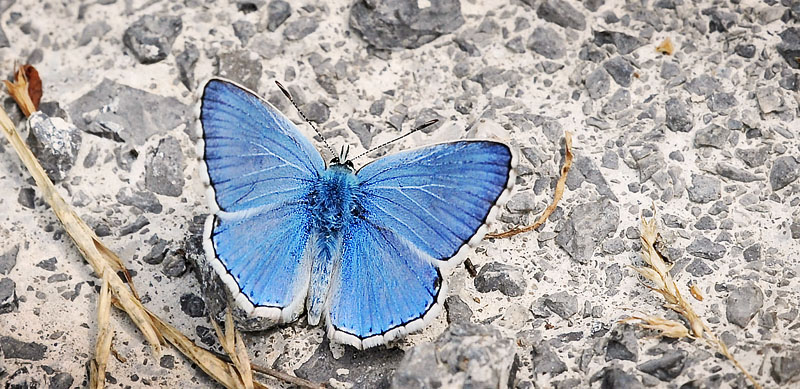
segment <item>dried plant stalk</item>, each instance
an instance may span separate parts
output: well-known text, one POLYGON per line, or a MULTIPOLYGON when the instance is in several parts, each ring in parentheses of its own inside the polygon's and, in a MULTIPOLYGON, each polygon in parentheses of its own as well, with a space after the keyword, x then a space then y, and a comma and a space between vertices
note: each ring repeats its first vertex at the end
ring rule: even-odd
POLYGON ((533 224, 525 227, 516 228, 500 233, 495 233, 487 234, 485 238, 507 238, 536 229, 545 223, 547 219, 555 210, 564 193, 567 176, 572 165, 573 155, 571 151, 572 147, 572 138, 570 132, 565 131, 565 160, 561 170, 560 176, 557 182, 553 199, 551 203, 533 224))
POLYGON ((107 274, 103 277, 103 281, 98 299, 98 307, 97 311, 98 321, 98 333, 95 348, 95 356, 90 365, 90 383, 89 387, 93 389, 100 389, 104 387, 105 383, 105 373, 108 360, 111 350, 113 336, 113 332, 110 326, 111 295, 109 278, 107 274))
POLYGON ((684 317, 688 321, 691 332, 678 322, 653 316, 643 317, 633 317, 621 320, 621 322, 638 322, 640 326, 659 331, 662 335, 675 338, 692 337, 704 340, 710 346, 726 357, 740 370, 756 389, 761 389, 760 385, 750 373, 736 360, 727 347, 705 323, 695 311, 688 300, 684 299, 679 290, 677 285, 669 272, 672 266, 667 264, 655 246, 658 237, 658 233, 654 216, 649 220, 642 216, 642 230, 641 234, 642 248, 642 257, 649 267, 631 267, 654 285, 644 285, 661 295, 665 299, 664 307, 672 310, 684 317), (682 330, 675 326, 679 325, 685 329, 682 330))

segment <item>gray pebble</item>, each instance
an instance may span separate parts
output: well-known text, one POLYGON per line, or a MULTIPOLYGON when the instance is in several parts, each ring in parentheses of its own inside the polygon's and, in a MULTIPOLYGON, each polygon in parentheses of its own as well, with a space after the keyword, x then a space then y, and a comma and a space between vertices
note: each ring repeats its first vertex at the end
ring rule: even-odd
POLYGON ((566 53, 566 48, 564 40, 560 34, 550 27, 537 27, 528 40, 527 47, 536 53, 550 59, 561 59, 566 53))
POLYGON ((186 42, 184 51, 179 54, 176 58, 176 63, 179 73, 179 78, 182 84, 189 90, 194 90, 194 85, 195 79, 194 72, 199 55, 199 51, 195 45, 189 42, 186 42))
POLYGON ((695 147, 712 147, 722 149, 731 133, 728 129, 718 125, 713 124, 705 128, 698 130, 695 137, 694 142, 695 147))
POLYGON ((709 109, 713 112, 725 112, 737 106, 738 102, 733 93, 723 92, 719 92, 711 95, 707 101, 707 105, 709 109))
POLYGON ((568 2, 561 0, 543 0, 537 10, 537 16, 542 19, 566 28, 571 28, 582 31, 586 29, 586 21, 584 15, 573 7, 568 2))
POLYGON ((262 62, 256 54, 246 50, 237 50, 218 54, 215 61, 215 75, 217 75, 234 81, 252 90, 257 90, 262 76, 262 62))
POLYGON ((125 45, 134 55, 141 64, 151 64, 161 61, 166 58, 170 51, 175 40, 182 30, 182 21, 180 16, 156 15, 144 15, 125 30, 123 37, 123 41, 125 45))
POLYGON ((256 31, 256 27, 250 22, 246 20, 242 19, 235 22, 232 25, 234 31, 234 35, 240 40, 243 46, 247 45, 249 39, 255 35, 256 31))
POLYGON ((369 149, 371 144, 371 140, 377 131, 372 123, 370 123, 357 119, 350 118, 352 119, 348 119, 347 124, 348 128, 357 136, 361 143, 364 148, 369 149))
POLYGON ((592 99, 598 99, 604 96, 609 92, 610 84, 610 79, 608 73, 601 67, 597 67, 593 72, 588 75, 585 81, 585 85, 589 94, 592 99))
POLYGON ((473 315, 473 313, 469 306, 457 295, 451 295, 446 298, 444 302, 444 307, 446 312, 448 324, 470 322, 473 315))
POLYGON ((3 354, 5 359, 18 359, 32 361, 38 361, 43 359, 47 350, 47 346, 34 342, 26 342, 18 340, 9 336, 0 336, 0 350, 3 354))
POLYGON ((56 270, 56 266, 57 260, 55 257, 52 257, 41 261, 36 264, 36 267, 46 270, 51 272, 56 270))
POLYGON ((179 277, 186 273, 188 269, 188 265, 185 257, 180 252, 176 251, 168 251, 164 258, 162 266, 162 273, 169 277, 179 277))
POLYGON ((309 120, 318 124, 324 123, 328 120, 330 116, 330 112, 329 107, 325 104, 319 101, 313 101, 303 105, 301 108, 304 113, 309 120))
POLYGON ((133 206, 143 211, 157 214, 161 212, 163 208, 156 195, 151 192, 145 191, 134 191, 128 187, 124 187, 117 193, 116 198, 118 202, 124 205, 133 206))
POLYGON ((752 168, 758 167, 763 165, 766 161, 768 156, 769 147, 763 147, 751 149, 736 149, 733 154, 747 165, 752 168))
POLYGON ((744 285, 732 289, 726 301, 726 317, 729 322, 745 329, 747 325, 762 307, 764 302, 764 295, 760 288, 754 282, 749 282, 744 285))
POLYGON ((705 237, 698 237, 686 247, 686 252, 700 258, 712 260, 717 260, 723 258, 726 253, 726 249, 724 245, 716 243, 705 237))
POLYGON ((610 334, 606 349, 605 359, 607 362, 613 360, 624 360, 637 361, 638 357, 638 341, 635 334, 634 327, 629 325, 622 325, 613 329, 610 334))
POLYGON ((800 353, 795 352, 784 356, 774 356, 770 358, 771 366, 770 371, 770 375, 777 384, 781 385, 796 381, 795 377, 797 377, 800 373, 800 353))
POLYGON ((716 164, 715 169, 716 173, 723 177, 736 181, 743 182, 750 182, 763 180, 763 178, 755 174, 743 169, 734 166, 728 163, 724 162, 720 162, 716 164))
POLYGON ((666 116, 666 124, 669 129, 676 132, 689 132, 693 127, 693 118, 688 105, 682 100, 672 96, 665 104, 666 116))
POLYGON ((640 371, 647 373, 656 377, 661 381, 668 382, 678 377, 684 369, 687 360, 688 352, 683 350, 671 350, 664 353, 661 357, 647 361, 637 366, 640 371))
POLYGON ((288 23, 284 30, 283 35, 287 40, 292 41, 300 40, 312 33, 318 28, 318 23, 313 17, 302 17, 299 19, 288 23))
POLYGON ((660 73, 660 77, 667 80, 672 78, 676 76, 680 73, 680 69, 678 65, 672 62, 664 61, 662 65, 660 73))
POLYGON ((291 13, 291 7, 289 3, 285 1, 281 0, 272 0, 269 4, 267 10, 268 15, 267 24, 267 29, 270 31, 274 31, 288 19, 291 13))
POLYGON ((638 147, 632 147, 630 150, 630 154, 634 161, 639 172, 639 183, 643 183, 650 179, 653 175, 664 167, 665 163, 663 155, 655 144, 646 144, 638 147))
POLYGON ((511 199, 507 202, 506 207, 510 212, 515 213, 523 213, 530 212, 535 210, 536 206, 535 196, 529 192, 519 192, 514 194, 511 199))
POLYGON ((9 274, 11 270, 15 267, 17 260, 17 256, 19 252, 19 244, 15 244, 9 248, 2 254, 0 254, 0 274, 9 274))
POLYGON ((562 291, 544 297, 544 305, 554 313, 561 317, 563 319, 568 319, 578 312, 580 308, 577 298, 564 291, 562 291))
POLYGON ((177 140, 170 135, 160 141, 157 147, 149 156, 145 170, 145 187, 149 190, 158 194, 175 197, 181 196, 185 180, 183 172, 184 166, 184 158, 179 144, 177 140))
POLYGON ((551 346, 543 342, 533 344, 532 354, 531 352, 534 373, 538 375, 541 374, 549 374, 551 378, 557 376, 567 371, 567 366, 559 357, 557 353, 552 350, 551 346))
POLYGON ((619 223, 619 209, 610 199, 605 198, 595 202, 582 204, 573 208, 564 226, 559 232, 555 240, 557 244, 569 254, 571 258, 580 263, 586 263, 591 259, 596 248, 611 234, 617 230, 619 223))
POLYGON ((690 92, 696 95, 709 96, 716 91, 721 87, 721 83, 715 78, 707 74, 703 74, 699 76, 684 84, 685 89, 690 92))
POLYGON ((202 298, 198 296, 193 293, 188 293, 180 296, 180 302, 181 310, 187 315, 191 317, 206 317, 206 309, 205 304, 202 298))
POLYGON ((625 109, 630 107, 631 103, 631 99, 630 92, 625 88, 618 88, 615 92, 607 101, 602 108, 602 112, 607 115, 612 115, 625 109))
POLYGON ((111 30, 111 26, 101 19, 100 21, 93 22, 86 25, 83 29, 79 39, 78 40, 78 45, 83 46, 88 45, 94 37, 100 38, 111 30))
POLYGON ((632 52, 644 44, 639 38, 620 32, 614 31, 596 31, 593 33, 594 37, 594 43, 599 46, 606 44, 612 44, 616 47, 618 52, 623 55, 626 55, 632 52))
POLYGON ((743 252, 743 258, 748 262, 759 261, 761 258, 761 247, 760 243, 756 243, 746 248, 743 252))
POLYGON ((12 312, 18 308, 19 304, 18 299, 16 293, 16 284, 12 279, 8 278, 0 278, 0 314, 4 314, 12 312))
POLYGON ((756 49, 755 45, 751 44, 747 44, 741 43, 734 48, 734 52, 738 55, 744 58, 753 58, 756 53, 756 49))
POLYGON ((800 64, 797 60, 800 55, 800 28, 794 27, 790 27, 779 33, 782 41, 777 46, 778 53, 785 59, 789 66, 795 69, 800 69, 800 64))
POLYGON ((614 389, 618 388, 633 389, 644 389, 645 387, 636 377, 635 375, 630 374, 619 368, 615 367, 607 367, 602 370, 602 376, 601 389, 614 389))
POLYGON ((770 172, 769 179, 772 190, 777 191, 787 186, 792 183, 800 177, 800 162, 792 156, 783 156, 777 158, 773 163, 770 172))
POLYGON ((634 68, 626 59, 620 56, 616 56, 604 62, 603 66, 617 84, 624 87, 628 87, 631 85, 633 76, 634 68))
POLYGON ((491 262, 481 267, 477 276, 474 280, 475 289, 482 293, 486 293, 494 291, 498 291, 503 294, 512 297, 516 297, 520 296, 524 293, 527 286, 524 275, 523 270, 515 266, 508 265, 497 262, 491 262))
POLYGON ((63 180, 74 165, 82 142, 80 131, 72 124, 58 117, 49 117, 38 111, 32 114, 28 119, 29 134, 27 139, 27 143, 50 178, 55 182, 63 180))
POLYGON ((696 258, 685 268, 686 272, 696 277, 701 277, 713 274, 713 270, 700 258, 696 258))
POLYGON ((505 47, 508 48, 511 52, 519 54, 525 53, 525 45, 523 41, 522 37, 518 36, 506 42, 505 47))
POLYGON ((694 174, 692 176, 692 185, 687 188, 689 200, 696 203, 707 203, 719 199, 721 196, 721 181, 716 177, 694 174))
POLYGON ((121 236, 129 235, 138 231, 151 223, 145 216, 139 215, 134 222, 122 227, 119 232, 121 236))
POLYGON ((70 389, 74 382, 74 378, 70 373, 64 372, 58 372, 50 379, 50 383, 48 389, 70 389))
POLYGON ((705 231, 718 229, 716 223, 712 217, 706 215, 698 219, 694 226, 697 230, 701 230, 705 231))
POLYGON ((429 3, 427 7, 421 8, 416 0, 359 0, 351 7, 349 24, 351 28, 360 33, 363 39, 378 49, 397 49, 401 48, 414 49, 432 41, 441 35, 453 32, 464 24, 459 0, 443 0, 429 3))

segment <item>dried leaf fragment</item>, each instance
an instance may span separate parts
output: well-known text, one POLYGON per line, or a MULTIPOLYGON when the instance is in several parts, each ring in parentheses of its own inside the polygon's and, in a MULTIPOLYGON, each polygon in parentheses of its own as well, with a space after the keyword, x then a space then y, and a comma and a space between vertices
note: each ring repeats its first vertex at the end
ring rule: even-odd
POLYGON ((676 321, 653 316, 638 317, 634 316, 619 321, 624 323, 633 322, 637 322, 641 327, 658 331, 663 336, 676 339, 688 337, 690 336, 688 329, 681 323, 676 321))
MULTIPOLYGON (((38 109, 38 101, 34 105, 33 98, 30 94, 29 88, 30 86, 24 66, 21 66, 19 70, 16 73, 14 83, 6 80, 3 81, 7 88, 9 93, 15 100, 27 118, 29 116, 38 109)), ((38 72, 30 65, 24 65, 30 67, 38 85, 38 98, 41 99, 41 80, 39 79, 38 72)))
POLYGON ((666 37, 656 48, 656 51, 662 54, 671 55, 674 53, 674 46, 670 38, 666 37))

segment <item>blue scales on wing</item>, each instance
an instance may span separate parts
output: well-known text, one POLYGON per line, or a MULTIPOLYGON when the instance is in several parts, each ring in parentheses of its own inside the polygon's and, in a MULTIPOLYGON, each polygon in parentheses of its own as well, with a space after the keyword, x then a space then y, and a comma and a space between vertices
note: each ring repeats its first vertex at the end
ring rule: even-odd
POLYGON ((461 141, 430 146, 387 156, 365 166, 357 174, 359 185, 357 200, 360 206, 357 219, 343 234, 341 268, 332 283, 329 313, 329 330, 338 341, 369 347, 404 335, 424 326, 426 319, 435 316, 440 300, 446 293, 441 270, 448 270, 463 258, 460 252, 465 246, 479 242, 485 232, 485 224, 499 199, 513 183, 511 150, 505 144, 488 141, 461 141))
POLYGON ((206 251, 212 263, 230 289, 241 291, 236 297, 237 303, 248 311, 283 321, 291 321, 301 313, 308 286, 311 261, 307 248, 310 237, 309 211, 303 200, 324 169, 324 163, 318 152, 290 121, 268 103, 247 90, 227 81, 213 79, 205 85, 200 115, 204 142, 204 158, 217 212, 210 216, 206 251))

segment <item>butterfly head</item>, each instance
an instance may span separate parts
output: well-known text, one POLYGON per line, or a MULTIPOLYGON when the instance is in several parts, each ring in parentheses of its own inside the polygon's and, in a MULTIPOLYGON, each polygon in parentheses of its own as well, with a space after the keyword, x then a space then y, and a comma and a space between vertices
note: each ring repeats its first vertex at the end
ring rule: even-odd
POLYGON ((334 157, 330 162, 329 166, 341 166, 353 171, 355 170, 353 162, 350 160, 348 160, 349 149, 349 145, 343 145, 341 151, 338 157, 334 157))

